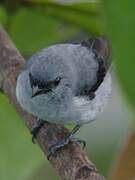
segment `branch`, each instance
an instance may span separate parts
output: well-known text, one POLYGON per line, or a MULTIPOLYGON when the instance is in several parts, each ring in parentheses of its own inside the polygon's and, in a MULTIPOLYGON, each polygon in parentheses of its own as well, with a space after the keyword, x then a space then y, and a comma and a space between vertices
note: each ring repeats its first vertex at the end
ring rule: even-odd
MULTIPOLYGON (((15 94, 15 90, 17 77, 20 71, 22 66, 25 62, 25 61, 14 46, 6 33, 3 29, 4 28, 0 27, 0 88, 8 97, 13 106, 15 107, 17 111, 23 118, 29 130, 31 129, 33 125, 36 121, 36 119, 27 113, 22 109, 21 108, 17 102, 15 94)), ((74 143, 69 143, 66 147, 62 148, 55 153, 55 156, 51 156, 50 158, 50 162, 56 170, 62 180, 102 180, 104 179, 98 172, 94 164, 90 161, 88 159, 85 153, 80 148, 78 144, 74 143)), ((65 136, 68 132, 68 130, 62 126, 48 123, 44 125, 44 126, 40 131, 37 136, 37 141, 39 145, 44 153, 45 154, 49 153, 48 152, 49 147, 65 137, 65 136)))

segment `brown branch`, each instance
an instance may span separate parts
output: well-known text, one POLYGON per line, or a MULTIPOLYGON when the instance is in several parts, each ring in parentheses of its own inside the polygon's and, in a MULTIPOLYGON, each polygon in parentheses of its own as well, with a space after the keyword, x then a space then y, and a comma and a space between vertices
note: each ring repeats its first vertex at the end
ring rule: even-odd
MULTIPOLYGON (((21 108, 17 102, 15 94, 16 80, 19 73, 23 64, 25 63, 25 61, 14 46, 6 33, 3 29, 4 28, 0 27, 0 89, 7 95, 9 99, 12 104, 23 118, 26 124, 29 129, 30 130, 34 123, 35 123, 36 119, 25 112, 21 108)), ((94 164, 90 161, 88 159, 86 155, 76 143, 70 143, 70 144, 63 148, 62 148, 55 153, 55 156, 51 156, 50 158, 50 162, 56 170, 62 180, 102 180, 104 179, 98 172, 94 164)), ((62 126, 48 123, 44 125, 44 126, 40 131, 37 136, 37 141, 39 145, 44 153, 44 154, 48 153, 48 151, 49 147, 55 143, 63 138, 68 132, 68 130, 62 126)))
POLYGON ((119 155, 118 156, 118 157, 115 164, 114 163, 114 167, 109 178, 111 180, 131 180, 135 179, 135 130, 132 130, 128 135, 126 139, 126 141, 119 155))

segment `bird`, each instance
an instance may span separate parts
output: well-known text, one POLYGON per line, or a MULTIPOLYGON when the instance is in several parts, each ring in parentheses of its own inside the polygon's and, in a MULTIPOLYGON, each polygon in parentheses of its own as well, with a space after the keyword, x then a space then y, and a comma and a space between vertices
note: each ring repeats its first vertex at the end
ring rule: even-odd
MULTIPOLYGON (((111 82, 112 84, 110 69, 111 62, 110 53, 110 47, 107 38, 103 37, 92 37, 77 43, 64 43, 52 45, 48 47, 41 50, 35 54, 26 62, 21 71, 17 79, 16 92, 16 96, 19 103, 22 108, 29 113, 37 117, 37 123, 32 128, 31 132, 33 135, 33 142, 38 132, 45 122, 60 124, 65 125, 70 124, 74 124, 75 126, 67 136, 62 140, 58 142, 49 148, 49 152, 48 156, 55 154, 56 151, 66 145, 71 141, 75 140, 74 134, 79 130, 82 125, 89 123, 95 120, 99 114, 103 111, 109 99, 111 92, 111 82)), ((85 141, 75 139, 80 143, 82 143, 85 147, 85 141)))

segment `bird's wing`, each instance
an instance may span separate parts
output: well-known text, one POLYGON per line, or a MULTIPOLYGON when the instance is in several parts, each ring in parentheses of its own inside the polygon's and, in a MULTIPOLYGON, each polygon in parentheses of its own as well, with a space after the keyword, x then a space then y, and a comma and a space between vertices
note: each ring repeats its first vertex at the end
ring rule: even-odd
POLYGON ((86 48, 90 49, 102 58, 104 62, 105 67, 108 69, 111 63, 110 54, 110 46, 108 41, 107 38, 103 37, 98 37, 100 38, 90 38, 87 40, 82 41, 81 44, 83 46, 88 47, 86 48))
POLYGON ((109 44, 107 39, 103 37, 99 38, 89 38, 88 40, 84 41, 81 42, 81 45, 84 46, 92 51, 95 55, 95 60, 98 62, 99 66, 97 73, 97 80, 94 85, 93 85, 89 91, 84 91, 87 93, 83 95, 87 95, 89 94, 92 98, 92 99, 94 98, 94 94, 95 92, 101 84, 103 81, 109 67, 111 63, 110 56, 110 49, 109 44))

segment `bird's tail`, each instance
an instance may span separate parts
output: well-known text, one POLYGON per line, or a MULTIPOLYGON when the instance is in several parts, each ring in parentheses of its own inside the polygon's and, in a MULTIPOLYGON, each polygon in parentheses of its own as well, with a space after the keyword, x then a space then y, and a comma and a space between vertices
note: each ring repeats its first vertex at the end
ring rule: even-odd
POLYGON ((103 37, 99 37, 95 38, 96 37, 92 38, 89 38, 89 39, 82 42, 81 44, 91 49, 96 52, 101 56, 104 61, 104 63, 107 69, 109 68, 111 63, 111 60, 110 55, 111 57, 110 48, 111 50, 110 45, 108 40, 104 35, 103 37))

